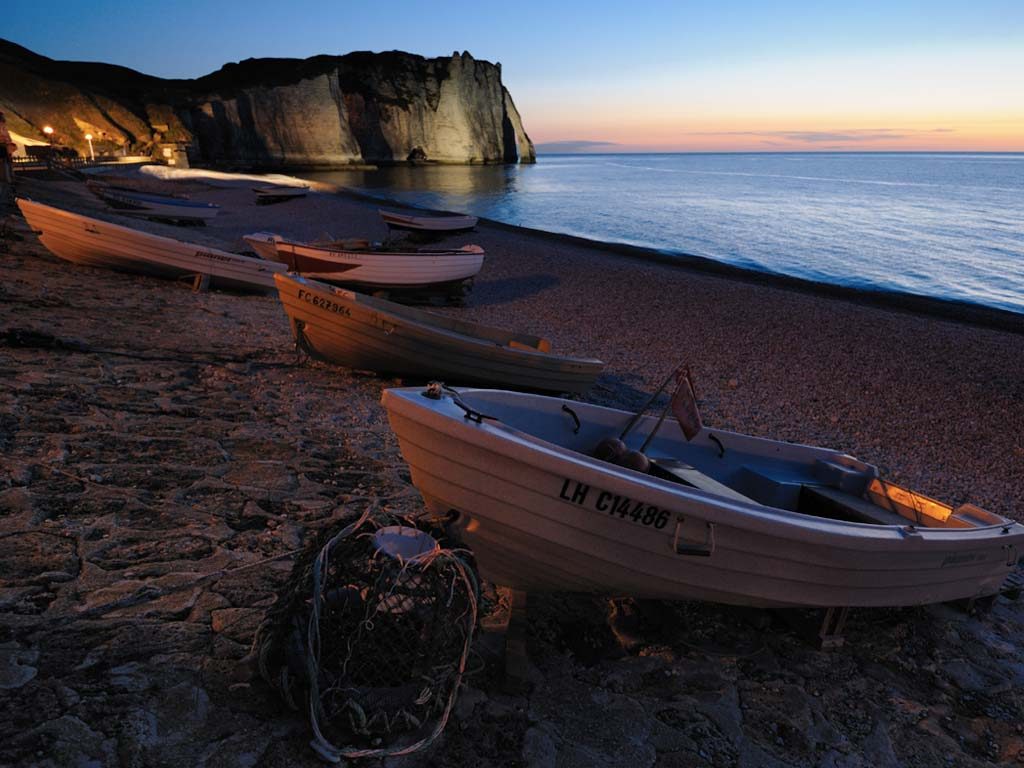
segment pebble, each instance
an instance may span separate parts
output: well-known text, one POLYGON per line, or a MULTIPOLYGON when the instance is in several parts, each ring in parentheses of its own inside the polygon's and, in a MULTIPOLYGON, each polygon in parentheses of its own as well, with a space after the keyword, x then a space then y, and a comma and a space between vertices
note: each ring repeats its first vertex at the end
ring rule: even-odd
MULTIPOLYGON (((103 485, 63 495, 64 477, 18 471, 18 499, 3 489, 5 531, 30 530, 48 540, 67 537, 78 553, 66 568, 49 565, 47 546, 38 546, 25 564, 29 574, 60 573, 48 592, 13 598, 22 614, 10 623, 19 654, 38 641, 46 663, 18 655, 19 694, 58 684, 71 692, 18 698, 26 718, 50 724, 47 700, 83 711, 84 725, 66 721, 56 728, 88 736, 99 761, 112 724, 182 683, 180 711, 153 712, 145 746, 167 764, 198 765, 219 749, 230 762, 225 732, 254 743, 275 742, 268 764, 293 764, 310 758, 305 742, 260 686, 223 695, 275 590, 290 575, 289 559, 202 584, 201 597, 187 593, 137 608, 74 622, 75 611, 136 594, 116 588, 129 575, 150 586, 164 574, 201 574, 285 552, 312 529, 279 522, 283 505, 317 524, 355 497, 404 490, 404 466, 379 404, 380 387, 396 382, 317 364, 281 367, 233 363, 223 367, 104 358, 107 374, 97 371, 94 356, 45 354, 4 348, 14 365, 9 402, 0 403, 5 459, 42 468, 48 450, 71 473, 103 485), (329 477, 340 467, 371 474, 293 485, 259 462, 280 461, 294 476, 329 477), (103 672, 134 663, 154 688, 137 691, 129 674, 116 689, 103 672), (168 545, 187 531, 211 545, 190 561, 168 545), (189 718, 195 686, 211 691, 200 722, 189 718), (40 447, 24 436, 43 430, 59 441, 40 447), (249 501, 273 511, 264 532, 249 501), (40 616, 60 622, 52 632, 32 629, 40 616), (36 509, 46 509, 45 532, 30 522, 36 509), (219 481, 247 467, 244 484, 219 481), (238 402, 260 403, 256 416, 238 402)), ((788 440, 827 444, 876 463, 897 481, 942 499, 970 500, 1001 514, 1024 511, 1024 401, 1006 395, 1024 380, 1024 337, 638 262, 576 245, 483 226, 475 234, 489 254, 467 308, 440 310, 459 317, 549 335, 559 352, 600 357, 610 364, 589 401, 635 407, 682 356, 692 363, 701 404, 706 424, 788 440), (835 341, 866 327, 871 337, 852 346, 835 341), (756 329, 775 318, 770 346, 756 329), (610 315, 631 318, 608 330, 610 315)), ((755 660, 705 656, 676 643, 693 630, 685 621, 665 642, 664 665, 697 659, 711 685, 679 686, 687 675, 631 677, 628 695, 600 687, 618 661, 574 662, 548 638, 561 631, 597 637, 607 626, 579 621, 560 631, 531 613, 530 650, 537 684, 531 697, 501 696, 489 688, 462 706, 466 734, 437 744, 429 758, 439 763, 557 765, 559 757, 586 757, 558 732, 605 737, 636 766, 669 758, 646 751, 638 726, 699 744, 702 752, 683 753, 689 762, 814 765, 816 754, 766 727, 774 718, 795 727, 780 698, 800 667, 801 713, 814 713, 808 732, 840 731, 855 754, 868 749, 884 766, 893 746, 933 737, 923 724, 916 734, 896 700, 912 700, 927 680, 920 665, 934 645, 939 669, 971 648, 970 669, 955 679, 983 701, 977 719, 1000 733, 1020 726, 986 701, 992 680, 1021 664, 1021 609, 1000 603, 988 630, 1004 642, 988 644, 966 620, 953 631, 928 614, 850 625, 851 644, 839 653, 810 658, 794 634, 773 626, 755 660), (560 670, 579 683, 574 695, 552 703, 541 722, 529 723, 527 712, 560 670), (612 704, 635 719, 608 724, 599 717, 577 718, 578 711, 611 712, 612 704), (907 635, 928 639, 920 653, 901 644, 907 635), (659 720, 669 708, 681 715, 671 726, 659 720), (891 725, 870 730, 874 714, 891 725)), ((174 283, 74 267, 34 250, 12 259, 0 255, 0 327, 65 321, 90 345, 159 346, 175 354, 257 355, 260 361, 292 361, 290 332, 275 300, 217 291, 205 298, 219 312, 196 312, 196 296, 174 283), (69 298, 67 309, 33 305, 44 288, 69 298), (160 313, 145 312, 159 297, 160 313)), ((299 237, 318 235, 316 217, 379 228, 375 208, 332 195, 299 207, 259 213, 299 237)), ((248 224, 251 192, 199 189, 240 213, 187 236, 212 245, 232 241, 248 224)), ((686 608, 715 633, 729 629, 708 606, 686 608)), ((13 538, 0 538, 1 580, 10 580, 13 538)), ((0 724, 2 750, 20 735, 10 722, 0 724)), ((964 692, 927 690, 937 707, 964 692)), ((420 508, 415 496, 395 502, 395 511, 412 513, 420 508)), ((181 228, 143 223, 164 235, 181 236, 181 228)), ((584 599, 566 598, 559 622, 584 599)), ((998 694, 1019 706, 1019 687, 998 694)), ((14 761, 32 762, 37 741, 14 761)))

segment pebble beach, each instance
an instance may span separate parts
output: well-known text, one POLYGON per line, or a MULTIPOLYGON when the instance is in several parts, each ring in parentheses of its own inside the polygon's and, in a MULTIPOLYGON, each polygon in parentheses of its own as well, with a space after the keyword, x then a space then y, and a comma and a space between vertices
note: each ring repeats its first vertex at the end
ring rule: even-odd
MULTIPOLYGON (((0 602, 0 764, 35 766, 95 765, 316 766, 301 714, 287 710, 245 663, 253 632, 289 574, 295 553, 340 516, 374 503, 393 512, 416 512, 420 503, 379 402, 381 389, 405 382, 299 359, 277 297, 191 291, 191 285, 71 265, 46 252, 18 216, 10 216, 0 250, 0 602)), ((474 668, 444 736, 426 753, 389 761, 393 765, 500 766, 971 766, 1024 764, 1024 604, 1003 598, 977 617, 949 606, 853 612, 844 648, 822 653, 779 617, 696 603, 613 606, 598 598, 556 595, 530 597, 527 691, 511 692, 497 682, 501 664, 494 633, 482 632, 474 668)), ((479 243, 488 255, 465 306, 437 311, 549 338, 555 352, 603 359, 608 365, 588 400, 635 408, 678 363, 690 364, 704 422, 722 429, 837 448, 878 466, 885 477, 951 504, 969 503, 1024 521, 1024 334, 779 286, 757 276, 726 277, 485 221, 445 244, 479 243)), ((248 181, 146 180, 154 191, 176 190, 222 206, 219 216, 204 228, 127 221, 109 213, 78 182, 25 181, 18 194, 172 237, 242 251, 241 235, 264 229, 301 239, 387 236, 375 203, 335 189, 280 205, 256 206, 248 181)))

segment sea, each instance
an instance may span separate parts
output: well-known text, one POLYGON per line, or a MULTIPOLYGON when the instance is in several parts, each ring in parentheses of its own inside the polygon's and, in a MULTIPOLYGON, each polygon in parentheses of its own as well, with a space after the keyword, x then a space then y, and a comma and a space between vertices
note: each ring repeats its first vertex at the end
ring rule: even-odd
POLYGON ((539 155, 536 165, 387 167, 372 171, 337 171, 304 176, 343 185, 365 193, 425 208, 465 212, 511 224, 654 249, 667 254, 700 256, 750 270, 863 289, 920 295, 1024 313, 1024 154, 882 153, 704 153, 698 154, 613 154, 539 155))

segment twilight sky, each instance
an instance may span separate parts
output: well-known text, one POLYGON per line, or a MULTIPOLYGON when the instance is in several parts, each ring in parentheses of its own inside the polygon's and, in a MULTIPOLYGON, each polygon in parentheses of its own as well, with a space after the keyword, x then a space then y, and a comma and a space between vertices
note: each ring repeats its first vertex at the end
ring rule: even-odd
POLYGON ((503 63, 503 75, 535 143, 568 142, 561 147, 578 151, 970 150, 1024 151, 1024 0, 903 1, 850 3, 743 0, 711 2, 608 2, 596 0, 406 2, 179 0, 119 2, 115 0, 53 0, 42 24, 38 5, 16 2, 2 13, 0 36, 53 58, 104 61, 165 77, 194 77, 213 71, 226 62, 261 56, 304 57, 320 53, 400 49, 434 57, 468 49, 475 57, 503 63))

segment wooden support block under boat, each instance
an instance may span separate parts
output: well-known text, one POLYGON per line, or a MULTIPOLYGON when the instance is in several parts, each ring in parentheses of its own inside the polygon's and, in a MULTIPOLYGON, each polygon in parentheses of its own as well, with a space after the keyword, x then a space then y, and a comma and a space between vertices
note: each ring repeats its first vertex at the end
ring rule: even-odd
POLYGON ((526 644, 527 618, 527 595, 525 591, 513 589, 511 593, 511 606, 505 646, 505 676, 503 686, 506 693, 521 694, 529 692, 531 685, 529 679, 529 662, 526 644))
POLYGON ((845 645, 844 630, 851 610, 847 607, 831 607, 809 611, 805 609, 779 609, 773 612, 805 641, 822 651, 838 650, 845 645))

